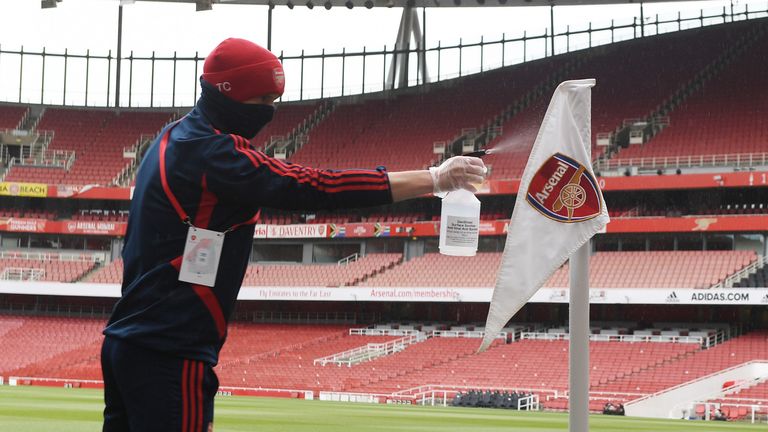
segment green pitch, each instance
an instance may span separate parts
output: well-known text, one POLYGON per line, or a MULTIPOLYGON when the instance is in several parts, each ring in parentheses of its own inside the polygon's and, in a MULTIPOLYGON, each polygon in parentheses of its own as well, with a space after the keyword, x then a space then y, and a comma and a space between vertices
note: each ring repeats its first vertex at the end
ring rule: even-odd
MULTIPOLYGON (((219 397, 216 403, 215 432, 243 431, 288 432, 336 432, 341 431, 364 432, 394 431, 435 432, 459 431, 476 432, 536 432, 567 431, 568 414, 539 412, 531 413, 489 409, 465 408, 416 407, 393 405, 377 405, 244 397, 219 397)), ((0 431, 39 432, 43 431, 70 432, 101 431, 102 392, 97 390, 33 387, 5 387, 0 387, 0 431)), ((590 431, 644 432, 687 431, 766 431, 766 425, 756 425, 733 423, 672 420, 668 421, 602 416, 590 417, 590 431)))

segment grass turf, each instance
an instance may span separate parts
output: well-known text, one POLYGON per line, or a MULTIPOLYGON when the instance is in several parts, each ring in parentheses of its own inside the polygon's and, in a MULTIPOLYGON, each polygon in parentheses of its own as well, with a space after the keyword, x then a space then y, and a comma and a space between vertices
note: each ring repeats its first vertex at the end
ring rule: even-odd
MULTIPOLYGON (((356 432, 402 431, 429 432, 463 431, 480 432, 512 431, 521 432, 568 431, 568 415, 563 413, 533 412, 469 408, 418 407, 395 405, 378 405, 245 397, 219 397, 216 402, 215 432, 251 431, 288 432, 335 432, 345 430, 356 432)), ((47 432, 76 432, 101 431, 102 392, 97 390, 32 387, 6 387, 0 387, 0 431, 47 432)), ((597 415, 590 417, 590 430, 596 432, 757 431, 766 431, 766 425, 734 423, 630 418, 597 415)))

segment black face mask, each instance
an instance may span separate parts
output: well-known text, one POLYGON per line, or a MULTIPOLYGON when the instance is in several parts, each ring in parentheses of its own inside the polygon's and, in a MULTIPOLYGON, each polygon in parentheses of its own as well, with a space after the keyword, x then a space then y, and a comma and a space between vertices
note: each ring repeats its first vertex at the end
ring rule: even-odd
POLYGON ((230 133, 251 139, 265 126, 273 119, 276 110, 274 106, 263 104, 246 104, 235 101, 225 96, 212 85, 201 79, 202 94, 196 105, 210 121, 214 127, 224 133, 230 133))

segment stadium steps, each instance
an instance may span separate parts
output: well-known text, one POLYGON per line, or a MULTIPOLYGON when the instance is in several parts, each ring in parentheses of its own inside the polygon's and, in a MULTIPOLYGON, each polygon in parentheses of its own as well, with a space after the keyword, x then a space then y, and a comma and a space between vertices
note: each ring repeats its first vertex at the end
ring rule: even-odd
POLYGON ((105 266, 102 262, 99 264, 95 265, 85 272, 78 278, 77 277, 72 283, 86 282, 90 282, 94 275, 105 266))
MULTIPOLYGON (((750 31, 739 39, 732 45, 728 46, 722 53, 711 62, 705 66, 686 83, 675 91, 665 100, 660 103, 657 109, 648 114, 645 118, 650 126, 644 131, 646 143, 665 128, 666 124, 657 124, 656 119, 667 116, 680 106, 690 97, 703 91, 707 83, 714 80, 734 62, 742 56, 751 52, 750 49, 765 33, 763 26, 749 27, 750 31)), ((630 125, 626 125, 617 132, 617 136, 626 138, 628 144, 630 125)), ((611 156, 620 156, 622 144, 613 142, 611 156)))
MULTIPOLYGON (((455 352, 448 356, 440 358, 434 358, 420 365, 416 365, 411 368, 398 368, 394 370, 386 372, 380 375, 365 379, 360 379, 350 382, 351 387, 344 386, 343 391, 354 392, 382 391, 375 388, 377 386, 387 387, 389 380, 407 379, 412 376, 421 374, 440 367, 446 365, 461 361, 463 359, 476 355, 476 351, 472 350, 467 352, 455 352)), ((500 344, 494 344, 485 352, 490 352, 500 344)), ((397 359, 398 355, 393 355, 391 359, 397 359)), ((399 356, 409 355, 407 351, 399 356)))
POLYGON ((101 379, 100 353, 103 337, 86 345, 64 352, 55 355, 43 361, 38 362, 31 365, 13 370, 7 373, 10 376, 50 378, 91 379, 101 379))
POLYGON ((346 329, 345 331, 337 332, 331 335, 323 336, 304 343, 298 344, 280 348, 271 351, 258 353, 251 356, 241 357, 227 361, 221 361, 218 366, 221 369, 229 368, 239 364, 255 362, 261 359, 282 356, 291 355, 307 348, 308 347, 316 347, 340 339, 346 335, 348 331, 346 329))
POLYGON ((347 282, 347 286, 358 286, 362 283, 370 279, 374 279, 375 277, 395 268, 403 264, 405 260, 404 255, 400 255, 400 257, 396 260, 371 271, 371 272, 366 273, 362 276, 356 278, 351 281, 347 282))
MULTIPOLYGON (((286 158, 288 158, 299 150, 307 143, 309 133, 333 112, 337 104, 330 100, 324 100, 317 108, 317 109, 306 117, 287 138, 287 143, 280 149, 285 151, 286 158)), ((263 151, 270 156, 275 156, 276 146, 271 147, 267 146, 263 151)))
MULTIPOLYGON (((478 131, 476 136, 470 136, 466 134, 461 135, 457 140, 459 142, 465 142, 474 140, 476 149, 482 148, 486 148, 490 142, 500 134, 499 129, 506 122, 527 108, 535 102, 550 96, 559 84, 590 57, 590 51, 586 51, 585 55, 577 56, 566 62, 558 69, 545 78, 545 79, 488 121, 478 131)), ((452 155, 446 153, 446 159, 452 155)), ((461 145, 457 148, 461 150, 461 145)), ((461 151, 456 154, 462 153, 461 151)))
POLYGON ((698 353, 701 349, 681 353, 657 360, 655 363, 642 367, 640 366, 633 369, 631 373, 626 374, 622 373, 618 373, 611 378, 606 379, 599 382, 598 386, 590 386, 590 390, 594 390, 599 391, 599 386, 606 385, 625 379, 630 378, 649 370, 661 369, 674 364, 679 361, 686 359, 698 353))

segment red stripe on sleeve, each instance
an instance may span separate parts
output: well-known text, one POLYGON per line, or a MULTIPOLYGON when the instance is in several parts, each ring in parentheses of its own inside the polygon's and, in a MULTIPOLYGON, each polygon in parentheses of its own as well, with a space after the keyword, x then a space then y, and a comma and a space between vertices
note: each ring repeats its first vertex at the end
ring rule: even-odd
POLYGON ((181 384, 182 404, 183 405, 182 412, 182 432, 188 432, 188 390, 189 360, 183 360, 183 367, 181 384))
POLYGON ((222 310, 218 301, 212 290, 208 287, 196 284, 192 284, 193 289, 209 311, 214 321, 220 338, 224 338, 226 331, 226 325, 222 310))
POLYGON ((175 268, 177 272, 181 270, 180 269, 182 262, 183 256, 179 256, 170 261, 170 264, 175 268))
POLYGON ((206 175, 203 173, 202 182, 202 194, 201 199, 196 216, 195 215, 194 225, 201 228, 205 228, 209 227, 211 215, 218 201, 216 196, 208 190, 206 175))

